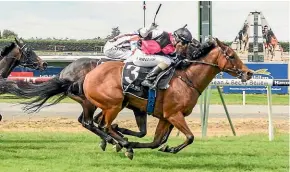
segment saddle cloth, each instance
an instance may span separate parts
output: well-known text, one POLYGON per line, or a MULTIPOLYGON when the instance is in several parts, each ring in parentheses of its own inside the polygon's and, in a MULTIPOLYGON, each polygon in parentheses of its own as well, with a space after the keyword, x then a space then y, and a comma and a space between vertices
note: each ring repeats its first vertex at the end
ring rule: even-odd
POLYGON ((97 62, 97 66, 105 62, 112 61, 122 61, 119 59, 114 59, 106 58, 102 58, 98 60, 100 61, 97 62))
MULTIPOLYGON (((142 81, 144 81, 146 76, 151 70, 154 67, 142 67, 134 65, 132 62, 129 62, 124 65, 122 73, 122 84, 123 92, 126 93, 130 94, 139 98, 146 99, 147 101, 148 97, 148 92, 149 88, 141 85, 142 81)), ((169 67, 168 69, 164 71, 159 74, 154 82, 154 86, 155 85, 157 89, 166 89, 169 87, 168 83, 169 83, 174 73, 175 69, 174 67, 169 67)))

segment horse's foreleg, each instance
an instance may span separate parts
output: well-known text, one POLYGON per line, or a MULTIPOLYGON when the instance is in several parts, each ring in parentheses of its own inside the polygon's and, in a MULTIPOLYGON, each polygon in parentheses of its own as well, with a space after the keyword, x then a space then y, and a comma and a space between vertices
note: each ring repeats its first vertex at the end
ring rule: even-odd
POLYGON ((247 41, 245 41, 244 44, 244 51, 246 51, 247 45, 247 41))
POLYGON ((121 132, 122 134, 129 135, 141 138, 145 136, 147 133, 147 114, 144 112, 139 111, 141 110, 133 110, 135 117, 136 122, 140 132, 136 132, 129 129, 118 127, 118 125, 117 124, 113 124, 112 127, 117 131, 121 132))
POLYGON ((186 136, 186 141, 182 144, 176 147, 166 147, 161 150, 160 151, 172 153, 177 153, 184 148, 189 145, 194 141, 194 136, 190 130, 185 120, 184 115, 180 112, 178 112, 178 114, 171 115, 166 119, 172 124, 180 131, 186 136))

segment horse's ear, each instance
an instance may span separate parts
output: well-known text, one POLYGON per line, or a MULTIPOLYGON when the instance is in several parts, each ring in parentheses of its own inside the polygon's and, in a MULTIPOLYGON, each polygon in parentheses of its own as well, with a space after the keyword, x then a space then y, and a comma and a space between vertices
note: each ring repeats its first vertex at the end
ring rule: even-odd
POLYGON ((18 46, 21 44, 19 39, 16 37, 15 36, 15 41, 18 46))
POLYGON ((23 38, 20 38, 20 42, 23 46, 24 42, 23 38))
POLYGON ((22 41, 17 37, 15 37, 15 41, 16 43, 19 47, 23 47, 23 41, 22 41))
POLYGON ((218 46, 220 46, 222 49, 224 46, 224 44, 217 38, 215 38, 215 40, 218 46))

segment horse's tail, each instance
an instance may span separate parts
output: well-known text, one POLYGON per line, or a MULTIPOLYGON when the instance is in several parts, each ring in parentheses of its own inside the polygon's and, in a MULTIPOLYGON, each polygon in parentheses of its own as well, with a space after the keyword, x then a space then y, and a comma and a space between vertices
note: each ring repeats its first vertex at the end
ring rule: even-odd
POLYGON ((0 81, 0 94, 4 94, 8 93, 19 96, 19 97, 24 98, 28 98, 23 95, 19 94, 20 89, 19 88, 16 82, 16 81, 7 80, 6 78, 1 78, 0 81))
POLYGON ((31 98, 35 98, 31 100, 26 102, 22 102, 19 104, 23 104, 25 105, 24 110, 29 112, 30 113, 38 111, 42 108, 45 107, 53 105, 58 103, 66 97, 68 93, 68 91, 73 82, 68 80, 63 79, 59 79, 59 77, 55 77, 46 82, 44 82, 40 84, 29 84, 23 88, 15 87, 8 87, 8 92, 20 97, 31 98), (49 99, 55 96, 58 96, 54 99, 53 99, 51 103, 44 105, 44 103, 46 103, 48 99, 49 99))

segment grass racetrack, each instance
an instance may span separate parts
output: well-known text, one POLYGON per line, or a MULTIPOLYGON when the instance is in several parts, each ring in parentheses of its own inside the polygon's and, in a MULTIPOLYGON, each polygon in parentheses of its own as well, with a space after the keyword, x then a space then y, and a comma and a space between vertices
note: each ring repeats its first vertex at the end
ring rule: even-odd
MULTIPOLYGON (((219 137, 212 137, 202 140, 198 137, 194 143, 177 154, 170 154, 148 149, 147 150, 135 149, 134 159, 132 161, 125 157, 124 152, 116 153, 110 144, 105 153, 98 147, 99 139, 89 132, 0 132, 0 172, 7 172, 87 172, 95 171, 104 172, 110 171, 119 172, 158 172, 166 170, 172 172, 197 171, 227 171, 231 172, 242 171, 257 171, 264 172, 268 171, 283 172, 289 171, 289 138, 288 133, 276 133, 274 142, 269 142, 267 135, 261 134, 253 134, 234 137, 234 136, 227 137, 223 136, 219 137)), ((171 136, 167 144, 174 147, 184 141, 182 137, 177 137, 171 136)), ((146 139, 137 139, 146 142, 150 142, 153 138, 147 136, 146 139)))
MULTIPOLYGON (((54 107, 55 111, 46 111, 33 115, 28 115, 12 106, 6 104, 2 105, 3 119, 0 123, 0 172, 112 172, 161 172, 165 171, 176 172, 194 171, 205 172, 225 171, 230 172, 244 171, 267 172, 289 172, 289 116, 283 107, 278 111, 274 111, 275 140, 270 142, 268 138, 268 119, 263 112, 255 114, 243 114, 243 109, 235 110, 230 112, 233 116, 232 120, 238 136, 233 136, 226 118, 223 112, 214 112, 219 110, 212 108, 209 120, 208 133, 209 138, 201 139, 200 117, 198 112, 186 118, 188 125, 196 137, 194 143, 177 154, 170 154, 148 149, 135 149, 134 160, 129 160, 123 152, 116 153, 110 144, 104 153, 98 146, 100 140, 92 133, 83 128, 77 121, 77 117, 82 110, 79 106, 71 116, 63 116, 73 112, 69 108, 74 109, 73 100, 67 98, 62 101, 62 107, 54 107)), ((246 95, 247 103, 243 108, 262 108, 254 105, 267 105, 267 95, 246 95)), ((129 136, 130 141, 152 142, 158 119, 148 116, 148 134, 141 140, 129 136)), ((132 114, 127 115, 122 116, 114 122, 124 127, 137 130, 136 122, 132 114)), ((236 94, 224 94, 226 105, 234 105, 238 106, 242 104, 242 95, 236 94)), ((184 141, 183 133, 176 137, 177 130, 174 128, 167 143, 170 146, 177 146, 184 141)), ((273 105, 289 105, 289 95, 273 95, 273 105)), ((0 102, 15 103, 26 101, 7 94, 0 96, 0 102)), ((217 92, 213 90, 211 98, 211 104, 222 104, 217 92)))

